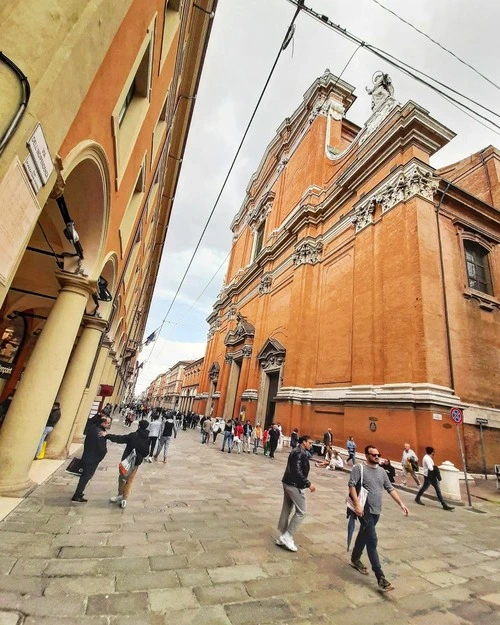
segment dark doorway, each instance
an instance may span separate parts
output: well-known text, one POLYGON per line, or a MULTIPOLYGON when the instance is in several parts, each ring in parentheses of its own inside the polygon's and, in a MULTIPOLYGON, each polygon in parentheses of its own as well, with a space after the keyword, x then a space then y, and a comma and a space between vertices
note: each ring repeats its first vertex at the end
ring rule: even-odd
POLYGON ((269 385, 268 390, 266 410, 265 429, 267 429, 274 421, 275 410, 276 404, 276 396, 278 391, 279 379, 279 371, 278 371, 267 374, 269 378, 269 385))

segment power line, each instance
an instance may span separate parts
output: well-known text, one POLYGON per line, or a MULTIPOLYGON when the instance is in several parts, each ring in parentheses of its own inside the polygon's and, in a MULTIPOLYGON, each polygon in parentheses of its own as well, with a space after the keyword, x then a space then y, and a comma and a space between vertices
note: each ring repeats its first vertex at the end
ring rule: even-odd
POLYGON ((461 63, 469 68, 497 89, 500 90, 500 86, 490 79, 469 63, 461 58, 455 53, 410 22, 399 15, 394 11, 387 7, 377 0, 371 0, 386 11, 390 13, 399 20, 407 25, 456 59, 461 63))
MULTIPOLYGON (((454 102, 459 106, 467 110, 496 127, 500 130, 500 126, 490 119, 450 95, 445 93, 434 85, 413 73, 416 72, 421 74, 452 92, 457 93, 454 89, 425 74, 419 70, 379 48, 361 39, 340 26, 332 22, 327 15, 318 13, 310 7, 301 4, 301 9, 311 17, 339 34, 350 41, 362 46, 389 64, 423 84, 438 93, 443 97, 454 102)), ((488 108, 467 96, 463 96, 477 106, 491 112, 488 108)), ((297 6, 298 0, 288 0, 292 5, 297 6)), ((493 112, 493 114, 500 116, 498 113, 493 112)))
POLYGON ((162 322, 155 332, 156 334, 154 339, 153 348, 148 358, 149 359, 153 353, 157 338, 159 335, 182 287, 210 223, 233 170, 246 138, 274 72, 282 53, 286 48, 290 42, 294 32, 295 26, 295 22, 302 7, 303 0, 298 0, 295 13, 291 21, 263 88, 258 99, 235 154, 214 204, 209 214, 185 271, 169 306, 162 322))

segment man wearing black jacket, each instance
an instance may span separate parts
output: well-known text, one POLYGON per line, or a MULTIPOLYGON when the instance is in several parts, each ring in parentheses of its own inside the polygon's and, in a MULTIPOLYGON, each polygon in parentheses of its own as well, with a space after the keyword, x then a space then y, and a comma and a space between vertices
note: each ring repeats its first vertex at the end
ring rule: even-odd
POLYGON ((101 415, 98 423, 93 422, 89 422, 84 444, 84 449, 81 461, 83 469, 75 492, 71 501, 75 503, 85 503, 88 501, 84 497, 84 491, 86 486, 94 474, 98 466, 105 456, 107 452, 107 445, 105 436, 106 432, 111 426, 111 418, 105 415, 101 415))
POLYGON ((270 453, 270 458, 274 460, 274 454, 278 446, 280 435, 281 434, 276 424, 274 422, 269 431, 270 453))
POLYGON ((317 489, 308 479, 309 467, 309 460, 307 452, 311 447, 313 441, 306 435, 299 438, 298 445, 289 455, 286 469, 282 480, 284 492, 284 499, 278 526, 281 533, 275 544, 285 547, 291 551, 298 551, 293 539, 295 532, 306 516, 306 505, 305 488, 313 492, 317 489), (290 519, 293 508, 295 512, 290 519))
POLYGON ((119 504, 121 508, 125 508, 138 468, 149 454, 149 433, 148 429, 149 423, 147 420, 140 420, 136 431, 125 435, 118 435, 105 433, 106 438, 112 442, 126 445, 125 449, 122 456, 122 460, 126 459, 134 449, 136 454, 134 466, 132 470, 126 478, 119 473, 118 482, 118 495, 110 498, 110 502, 119 504))

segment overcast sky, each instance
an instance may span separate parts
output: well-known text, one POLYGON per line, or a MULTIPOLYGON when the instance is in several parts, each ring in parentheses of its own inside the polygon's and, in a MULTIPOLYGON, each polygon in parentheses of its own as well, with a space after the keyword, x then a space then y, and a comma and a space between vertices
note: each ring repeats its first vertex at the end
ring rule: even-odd
MULTIPOLYGON (((222 183, 294 12, 294 7, 286 0, 219 0, 163 256, 145 336, 159 326, 167 310, 222 183)), ((229 252, 231 241, 230 222, 242 203, 248 182, 280 123, 296 109, 309 85, 328 68, 338 76, 356 46, 303 13, 298 19, 294 41, 282 55, 238 161, 190 272, 149 359, 151 347, 144 348, 138 361, 148 360, 138 381, 136 393, 142 392, 155 376, 182 359, 198 358, 204 355, 208 327, 206 321, 224 279, 225 265, 197 303, 193 304, 229 252)), ((499 110, 499 91, 432 43, 398 20, 371 0, 336 2, 332 0, 306 0, 306 4, 356 35, 448 84, 494 110, 499 110)), ((496 0, 414 0, 379 0, 386 6, 449 48, 495 82, 500 85, 498 25, 500 21, 500 2, 496 0)), ((432 164, 437 167, 456 161, 490 144, 500 146, 500 136, 478 124, 433 92, 384 63, 361 48, 341 78, 356 87, 357 100, 346 116, 361 126, 370 115, 370 98, 364 91, 376 69, 391 74, 397 99, 403 103, 411 99, 430 111, 431 115, 457 133, 457 137, 434 157, 432 164)))

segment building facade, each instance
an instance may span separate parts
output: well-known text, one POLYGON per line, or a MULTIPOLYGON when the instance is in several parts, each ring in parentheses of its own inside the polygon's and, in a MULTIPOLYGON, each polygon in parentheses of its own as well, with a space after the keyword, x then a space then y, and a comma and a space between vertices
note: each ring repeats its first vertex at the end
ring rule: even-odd
POLYGON ((179 409, 181 412, 186 413, 193 410, 195 401, 198 397, 198 389, 201 372, 203 368, 204 359, 200 358, 185 366, 184 371, 183 380, 181 386, 179 409))
POLYGON ((50 437, 46 456, 64 459, 72 440, 79 440, 98 391, 114 404, 130 397, 138 370, 137 361, 171 211, 190 122, 217 0, 127 0, 117 3, 110 0, 57 0, 49 5, 9 0, 1 5, 2 53, 0 60, 0 273, 0 400, 2 404, 2 425, 0 431, 0 494, 24 494, 31 485, 27 474, 54 400, 61 403, 62 417, 50 437))
POLYGON ((229 418, 243 414, 254 422, 281 422, 286 433, 295 428, 318 439, 331 426, 336 444, 344 446, 347 436, 353 435, 359 446, 375 443, 387 457, 399 459, 404 442, 410 442, 422 456, 426 445, 435 446, 440 458, 459 462, 458 440, 448 412, 454 405, 464 409, 467 462, 473 470, 482 470, 477 418, 485 420, 484 436, 487 464, 491 470, 500 441, 500 153, 491 147, 459 163, 436 171, 429 159, 455 135, 415 102, 398 103, 390 78, 379 71, 370 90, 373 113, 362 128, 352 123, 344 116, 355 99, 354 88, 327 71, 309 89, 297 110, 280 125, 247 188, 244 203, 232 222, 233 244, 226 280, 211 315, 197 410, 229 418))

